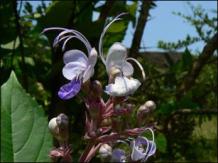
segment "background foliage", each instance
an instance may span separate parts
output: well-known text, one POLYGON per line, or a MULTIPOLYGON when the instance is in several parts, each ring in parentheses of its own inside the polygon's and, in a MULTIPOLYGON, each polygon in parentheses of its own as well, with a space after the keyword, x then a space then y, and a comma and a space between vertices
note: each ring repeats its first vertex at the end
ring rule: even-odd
MULTIPOLYGON (((48 39, 44 36, 40 34, 44 28, 54 26, 72 28, 78 30, 85 35, 94 47, 98 47, 98 41, 103 28, 105 24, 108 20, 122 12, 130 13, 121 21, 116 23, 111 27, 106 35, 104 42, 105 52, 113 42, 119 41, 123 41, 129 22, 137 29, 134 34, 135 42, 140 41, 143 30, 149 17, 149 11, 157 7, 154 2, 134 1, 128 3, 125 1, 101 1, 96 0, 90 1, 81 1, 77 0, 61 2, 62 1, 53 1, 47 5, 42 1, 35 10, 29 1, 9 1, 3 0, 0 7, 1 19, 1 37, 0 42, 1 46, 0 50, 1 60, 1 85, 6 82, 13 69, 24 89, 43 107, 38 107, 34 100, 28 105, 30 108, 20 105, 21 109, 17 114, 21 114, 24 110, 33 109, 41 112, 42 108, 49 119, 61 112, 65 113, 69 116, 71 121, 70 136, 73 147, 73 158, 75 162, 81 153, 85 145, 84 140, 82 142, 84 117, 84 105, 79 97, 63 103, 57 96, 57 92, 60 86, 65 82, 61 74, 62 62, 62 53, 60 48, 52 49, 52 41, 57 33, 51 32, 47 34, 48 39), (100 13, 98 19, 93 21, 93 11, 100 13)), ((140 46, 133 44, 130 49, 130 55, 140 60, 145 70, 147 77, 140 90, 132 97, 129 100, 135 104, 135 109, 148 100, 156 101, 157 109, 147 117, 145 125, 147 125, 155 123, 156 133, 156 139, 158 150, 156 156, 149 161, 161 161, 165 162, 169 160, 174 161, 204 161, 217 162, 217 42, 217 11, 212 11, 215 17, 209 17, 207 12, 201 7, 195 7, 190 3, 187 5, 191 8, 193 15, 188 15, 176 12, 174 13, 183 19, 197 31, 199 37, 192 37, 187 32, 187 37, 183 40, 172 42, 159 41, 157 46, 165 50, 165 53, 139 52, 140 46), (202 40, 204 41, 207 51, 199 51, 196 55, 189 51, 188 46, 202 40), (183 53, 178 53, 177 50, 185 49, 183 53)), ((27 96, 23 90, 17 82, 13 73, 6 85, 16 87, 12 90, 7 89, 2 85, 1 110, 1 144, 4 144, 5 133, 9 126, 3 126, 5 114, 4 109, 13 109, 12 105, 7 107, 5 104, 11 97, 18 102, 25 101, 32 101, 31 97, 27 96), (25 96, 21 99, 19 92, 25 96)), ((96 72, 94 77, 102 81, 105 86, 107 80, 106 73, 102 71, 103 65, 98 61, 96 68, 96 72)), ((67 46, 68 50, 72 47, 83 49, 84 48, 78 41, 73 41, 67 46)), ((5 147, 1 146, 1 160, 4 160, 5 152, 5 147)), ((24 123, 19 126, 24 129, 28 129, 28 123, 24 123)), ((14 148, 19 144, 11 138, 14 148)), ((32 139, 31 137, 31 141, 40 140, 40 138, 32 139)), ((36 115, 42 118, 42 112, 36 115)), ((29 118, 34 115, 30 114, 25 116, 29 118)), ((133 118, 130 124, 135 125, 133 118)), ((42 133, 47 136, 47 130, 42 133)), ((17 122, 12 121, 12 125, 17 122)), ((58 143, 54 141, 54 146, 58 143)), ((20 159, 26 160, 27 157, 20 159)), ((94 159, 99 160, 98 156, 94 159)), ((46 122, 42 123, 46 126, 46 122)))

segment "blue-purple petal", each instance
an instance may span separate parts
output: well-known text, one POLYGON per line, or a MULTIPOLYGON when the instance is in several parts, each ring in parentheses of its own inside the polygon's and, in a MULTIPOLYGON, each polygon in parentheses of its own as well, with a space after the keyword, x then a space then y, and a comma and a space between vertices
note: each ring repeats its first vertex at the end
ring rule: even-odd
POLYGON ((118 149, 114 149, 112 153, 112 162, 124 162, 126 160, 125 151, 122 150, 117 148, 118 149))
POLYGON ((75 79, 70 82, 62 86, 58 92, 58 95, 61 99, 66 100, 67 100, 74 97, 74 96, 78 94, 81 88, 81 81, 76 79, 75 79))
POLYGON ((148 141, 149 145, 148 156, 149 156, 153 155, 156 151, 156 145, 154 141, 148 141))

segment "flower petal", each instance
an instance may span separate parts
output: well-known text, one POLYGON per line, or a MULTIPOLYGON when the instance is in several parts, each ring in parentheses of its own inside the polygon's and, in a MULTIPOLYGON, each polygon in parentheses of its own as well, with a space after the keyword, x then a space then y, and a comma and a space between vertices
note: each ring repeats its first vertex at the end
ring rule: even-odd
POLYGON ((122 71, 124 76, 132 76, 134 72, 134 69, 132 65, 128 62, 124 62, 122 66, 122 71))
POLYGON ((138 146, 136 146, 136 142, 135 139, 132 143, 132 149, 131 158, 133 161, 137 161, 142 159, 146 157, 146 155, 145 152, 144 154, 142 150, 138 150, 138 146))
POLYGON ((116 96, 118 97, 123 96, 127 96, 134 93, 138 88, 141 84, 137 79, 132 79, 134 78, 129 79, 126 77, 117 76, 115 79, 115 82, 112 84, 107 85, 106 88, 105 92, 110 95, 112 96, 116 96))
POLYGON ((132 143, 132 148, 131 159, 134 161, 136 161, 146 158, 147 154, 147 152, 145 151, 147 151, 149 146, 148 143, 149 145, 147 138, 141 137, 137 137, 132 143))
POLYGON ((88 60, 90 65, 92 65, 92 67, 94 67, 97 61, 97 52, 95 48, 92 48, 91 52, 90 52, 88 60))
POLYGON ((126 160, 126 158, 124 150, 118 149, 114 149, 112 153, 112 162, 125 162, 126 160))
POLYGON ((91 77, 94 73, 94 69, 93 66, 89 65, 87 69, 85 71, 83 75, 83 83, 84 83, 91 78, 91 77))
POLYGON ((79 90, 80 92, 81 86, 81 81, 76 79, 75 79, 70 82, 62 86, 58 92, 58 95, 61 99, 66 100, 71 98, 78 94, 79 90))
POLYGON ((113 96, 126 96, 126 95, 128 92, 128 88, 127 83, 123 77, 118 76, 118 77, 115 78, 115 82, 112 84, 107 85, 106 88, 105 92, 110 95, 113 96))
POLYGON ((132 144, 132 149, 131 158, 134 162, 135 161, 141 160, 146 161, 148 157, 152 156, 156 151, 156 145, 154 141, 151 141, 144 137, 138 137, 132 142, 131 146, 132 144))
POLYGON ((110 70, 110 68, 114 66, 118 68, 122 68, 122 65, 125 60, 127 56, 127 50, 121 43, 117 42, 113 44, 109 50, 106 60, 106 67, 108 74, 110 70))
POLYGON ((148 152, 148 156, 152 156, 156 151, 156 145, 154 141, 149 141, 150 147, 148 152))
POLYGON ((88 60, 87 56, 81 51, 76 49, 71 50, 67 51, 64 53, 63 59, 65 64, 66 64, 70 62, 81 62, 83 64, 87 64, 88 60))
POLYGON ((71 80, 77 77, 78 76, 82 75, 82 74, 85 70, 87 66, 81 62, 71 62, 67 64, 66 64, 62 70, 63 75, 66 79, 71 80))
POLYGON ((142 160, 142 162, 144 162, 151 156, 155 154, 156 150, 156 145, 154 141, 149 141, 148 139, 148 145, 146 151, 146 155, 142 160))
POLYGON ((129 95, 134 93, 139 87, 141 84, 139 81, 139 80, 132 78, 130 79, 129 79, 128 83, 129 95))

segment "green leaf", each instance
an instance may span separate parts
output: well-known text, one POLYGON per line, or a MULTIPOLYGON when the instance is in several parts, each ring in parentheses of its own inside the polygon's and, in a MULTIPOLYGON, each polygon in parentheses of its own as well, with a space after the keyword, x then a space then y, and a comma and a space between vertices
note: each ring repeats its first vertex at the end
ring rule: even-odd
POLYGON ((124 21, 122 21, 114 23, 112 26, 111 25, 107 32, 110 33, 117 33, 125 31, 126 25, 124 21))
POLYGON ((47 8, 45 16, 40 17, 38 20, 38 26, 42 29, 48 27, 54 27, 52 26, 61 27, 66 27, 69 22, 71 16, 74 11, 73 10, 73 5, 74 5, 72 1, 63 1, 65 2, 58 1, 54 1, 56 2, 52 2, 50 6, 47 8))
POLYGON ((156 138, 155 141, 157 145, 157 149, 161 152, 164 152, 162 153, 166 152, 166 150, 167 142, 165 137, 164 134, 160 133, 159 133, 156 138))
POLYGON ((48 162, 49 160, 48 153, 52 146, 52 139, 48 131, 47 124, 47 118, 43 115, 43 110, 32 97, 26 93, 19 83, 13 71, 7 82, 1 86, 1 148, 1 162, 48 162))
POLYGON ((15 49, 19 47, 20 41, 18 37, 16 39, 12 41, 5 44, 2 44, 1 47, 5 49, 10 49, 11 50, 15 49))

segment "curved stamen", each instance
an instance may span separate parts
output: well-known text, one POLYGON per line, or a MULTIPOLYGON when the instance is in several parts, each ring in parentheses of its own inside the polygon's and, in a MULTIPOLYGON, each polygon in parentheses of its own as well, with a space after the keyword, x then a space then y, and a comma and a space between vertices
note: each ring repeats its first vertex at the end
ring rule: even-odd
POLYGON ((78 31, 72 29, 73 33, 74 31, 76 35, 77 34, 81 36, 82 39, 83 37, 83 40, 87 43, 87 47, 89 47, 86 49, 91 49, 88 51, 91 51, 92 48, 91 45, 87 39, 83 34, 78 31))
POLYGON ((146 77, 145 74, 144 70, 142 66, 139 62, 140 61, 135 60, 137 59, 132 58, 128 58, 125 60, 131 60, 135 62, 140 69, 142 74, 143 80, 144 81, 146 77))
POLYGON ((146 150, 144 153, 146 157, 148 152, 149 146, 149 142, 147 138, 145 138, 147 144, 146 149, 146 150))
POLYGON ((90 49, 91 51, 91 46, 87 39, 84 37, 86 36, 84 36, 79 32, 75 30, 68 29, 66 30, 61 32, 56 38, 58 41, 60 37, 66 34, 74 34, 76 37, 78 39, 85 44, 86 47, 89 53, 90 49))
POLYGON ((56 27, 49 27, 51 28, 47 28, 43 29, 43 31, 39 34, 44 34, 46 32, 53 30, 66 30, 66 28, 56 27))
POLYGON ((58 43, 64 40, 69 37, 71 36, 66 36, 62 37, 58 42, 57 40, 53 42, 53 47, 56 47, 58 43))
POLYGON ((122 20, 121 19, 120 17, 128 13, 122 13, 117 16, 109 23, 105 26, 102 33, 101 34, 99 42, 99 48, 98 46, 99 49, 99 53, 102 61, 106 66, 106 62, 105 59, 103 55, 103 38, 106 32, 111 25, 113 23, 118 20, 122 20))
MULTIPOLYGON (((64 42, 62 46, 62 51, 64 51, 67 43, 70 39, 75 38, 75 36, 68 36, 68 37, 64 42)), ((61 39, 60 38, 60 40, 61 40, 61 39)))
POLYGON ((63 31, 59 33, 57 37, 55 39, 53 44, 57 44, 60 40, 59 40, 61 36, 65 35, 66 34, 70 34, 68 33, 75 35, 75 39, 76 38, 82 42, 83 42, 87 49, 88 53, 89 54, 91 50, 92 49, 90 44, 89 42, 83 34, 75 30, 71 29, 64 28, 58 27, 50 27, 52 28, 47 28, 42 31, 42 33, 44 33, 48 31, 55 30, 63 30, 63 31))
POLYGON ((151 132, 152 136, 152 141, 154 141, 154 133, 152 129, 150 128, 145 128, 144 133, 147 129, 148 130, 151 132))

